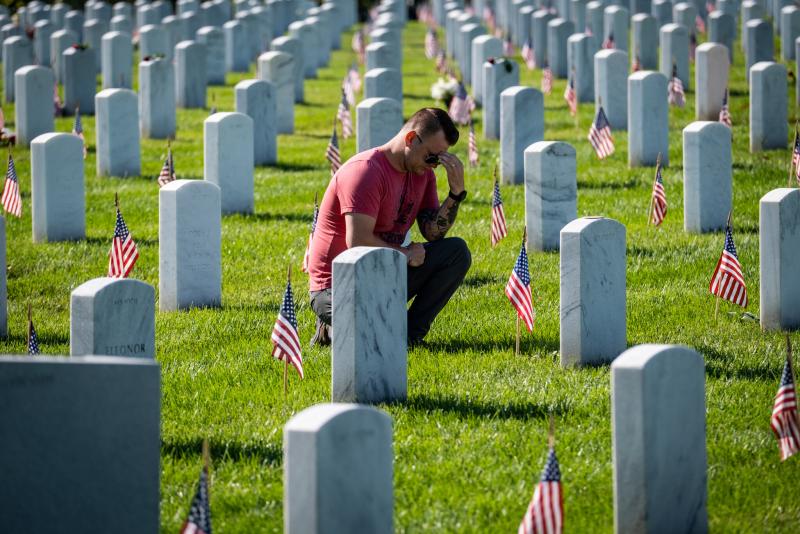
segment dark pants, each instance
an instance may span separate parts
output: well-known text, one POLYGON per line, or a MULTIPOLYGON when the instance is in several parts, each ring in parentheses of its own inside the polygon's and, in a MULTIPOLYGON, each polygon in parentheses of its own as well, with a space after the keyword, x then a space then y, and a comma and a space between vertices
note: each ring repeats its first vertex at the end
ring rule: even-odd
MULTIPOLYGON (((454 237, 424 244, 426 253, 423 265, 407 268, 408 300, 415 299, 408 311, 408 339, 410 343, 421 341, 428 332, 433 321, 462 282, 471 264, 471 255, 466 243, 460 238, 454 237)), ((311 293, 311 308, 322 322, 330 326, 332 309, 331 288, 311 293)))

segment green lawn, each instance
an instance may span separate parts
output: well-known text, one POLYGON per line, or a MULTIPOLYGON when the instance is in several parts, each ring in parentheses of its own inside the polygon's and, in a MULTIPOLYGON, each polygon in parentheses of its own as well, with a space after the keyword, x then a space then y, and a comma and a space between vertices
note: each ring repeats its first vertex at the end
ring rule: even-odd
MULTIPOLYGON (((478 124, 481 164, 466 177, 470 195, 451 234, 468 240, 474 263, 464 285, 434 324, 427 348, 411 350, 408 361, 409 398, 406 404, 384 406, 394 421, 395 525, 398 531, 510 532, 518 528, 546 455, 547 414, 554 411, 565 498, 566 529, 573 532, 611 531, 613 522, 609 368, 561 369, 558 352, 559 254, 533 252, 529 258, 538 320, 533 334, 523 334, 521 356, 514 357, 515 313, 502 291, 519 250, 524 216, 524 188, 516 185, 502 188, 510 234, 494 251, 489 247, 492 168, 498 156, 498 142, 482 141, 478 124)), ((201 440, 209 438, 214 462, 211 490, 214 529, 220 532, 282 531, 282 427, 293 414, 330 398, 330 350, 321 348, 304 349, 305 381, 291 373, 288 398, 283 396, 282 364, 271 357, 270 335, 285 284, 286 264, 292 262, 301 340, 311 339, 314 322, 300 265, 309 228, 314 194, 323 192, 330 177, 324 154, 339 97, 340 82, 353 58, 348 32, 328 67, 306 83, 306 103, 296 106, 296 134, 279 136, 279 165, 255 169, 256 214, 223 217, 223 308, 156 314, 157 358, 162 367, 162 530, 176 532, 187 512, 201 466, 201 440)), ((670 109, 670 166, 663 172, 670 209, 662 229, 645 225, 654 169, 628 169, 626 132, 614 132, 618 152, 599 163, 586 138, 594 106, 581 105, 578 127, 567 112, 561 79, 546 100, 546 139, 570 142, 578 152, 578 214, 616 218, 627 226, 627 343, 681 343, 697 348, 706 360, 709 517, 713 531, 792 531, 800 519, 798 457, 782 463, 768 423, 784 357, 784 336, 762 333, 757 322, 741 319, 741 310, 723 302, 716 320, 708 283, 723 244, 723 234, 689 235, 682 230, 682 129, 694 118, 694 92, 688 91, 686 109, 670 109)), ((166 148, 164 141, 142 140, 142 178, 95 178, 94 118, 83 117, 90 153, 86 161, 87 239, 77 243, 31 244, 29 152, 13 149, 24 198, 22 219, 7 218, 9 338, 0 349, 15 354, 25 350, 26 310, 30 302, 43 353, 68 354, 69 294, 79 284, 105 274, 114 221, 114 192, 119 192, 123 214, 142 254, 132 276, 158 286, 158 174, 166 148)), ((731 88, 731 112, 734 122, 734 234, 749 291, 751 314, 759 313, 758 202, 763 193, 786 185, 789 150, 754 154, 748 152, 748 101, 743 56, 737 45, 731 88)), ((404 32, 404 114, 433 103, 428 89, 438 76, 423 54, 424 27, 412 22, 404 32)), ((179 178, 203 178, 202 126, 207 110, 178 110, 178 139, 172 144, 179 178)), ((208 106, 233 111, 233 84, 255 74, 228 76, 226 87, 209 88, 208 106)), ((523 70, 523 83, 539 87, 541 72, 523 70)), ((341 150, 345 158, 354 153, 355 139, 343 140, 341 150)), ((466 161, 466 130, 454 151, 466 161)), ((57 131, 70 131, 72 118, 57 119, 57 131)), ((789 86, 789 117, 795 115, 794 86, 789 86)), ((446 195, 447 181, 439 172, 440 195, 446 195)), ((6 117, 13 123, 13 106, 4 106, 6 117)))

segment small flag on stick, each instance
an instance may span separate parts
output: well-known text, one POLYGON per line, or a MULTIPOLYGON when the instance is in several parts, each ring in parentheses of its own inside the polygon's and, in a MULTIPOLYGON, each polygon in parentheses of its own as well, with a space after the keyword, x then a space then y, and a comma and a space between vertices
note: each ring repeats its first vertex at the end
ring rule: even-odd
POLYGON ((656 172, 653 185, 651 200, 651 215, 649 221, 655 226, 659 226, 665 218, 668 206, 665 191, 661 170, 661 154, 659 154, 657 159, 656 172))
POLYGON ((331 163, 331 174, 332 176, 338 171, 341 166, 341 155, 340 155, 338 139, 336 129, 336 121, 334 121, 332 134, 326 149, 326 159, 331 163))
POLYGON ((532 332, 535 319, 535 312, 532 301, 528 258, 525 244, 527 232, 525 232, 522 242, 520 252, 505 289, 505 293, 516 310, 519 317, 524 323, 529 332, 532 332))
POLYGON ((439 52, 439 46, 437 37, 435 29, 429 28, 426 33, 425 38, 425 54, 427 59, 432 60, 436 58, 439 52))
POLYGON ((613 154, 615 150, 615 146, 611 132, 610 124, 601 104, 589 131, 588 138, 596 153, 599 159, 603 159, 613 154))
POLYGON ((343 88, 342 93, 342 97, 337 110, 337 119, 342 123, 342 136, 346 139, 352 135, 352 123, 349 104, 343 88))
POLYGON ((32 356, 39 355, 40 353, 38 338, 32 320, 31 306, 29 303, 28 308, 28 333, 27 344, 28 354, 32 356))
POLYGON ((553 422, 551 414, 551 427, 549 439, 549 450, 546 462, 539 482, 536 487, 530 504, 518 529, 518 534, 561 534, 563 530, 563 520, 564 508, 559 465, 554 448, 553 422))
POLYGON ((127 278, 139 257, 138 249, 121 214, 119 207, 118 195, 115 195, 116 219, 115 229, 111 248, 109 252, 109 263, 108 276, 116 278, 127 278))
POLYGON ((726 226, 724 247, 715 269, 709 286, 710 292, 718 297, 743 307, 747 306, 748 300, 745 282, 732 235, 731 216, 729 215, 728 222, 726 226))
POLYGON ((492 204, 491 237, 491 246, 495 247, 503 238, 507 236, 507 230, 504 212, 503 202, 501 197, 496 167, 494 173, 494 184, 492 204))
POLYGON ((180 534, 212 534, 209 494, 209 460, 208 443, 204 440, 203 447, 204 465, 201 472, 196 491, 190 506, 189 514, 181 529, 180 534))
MULTIPOLYGON (((277 317, 271 337, 273 348, 272 354, 276 359, 284 361, 286 365, 290 364, 295 367, 301 379, 304 377, 300 342, 298 332, 291 285, 291 274, 290 269, 287 278, 287 283, 283 298, 282 304, 277 317)), ((284 369, 284 380, 286 379, 284 369)))
POLYGON ((466 89, 461 81, 459 81, 457 90, 451 102, 449 109, 449 114, 454 123, 465 125, 469 123, 471 118, 470 116, 474 103, 467 93, 466 89))
POLYGON ((578 103, 574 85, 574 73, 570 73, 569 80, 567 86, 565 90, 564 97, 568 105, 571 116, 576 116, 578 103))
POLYGON ((719 115, 719 122, 724 124, 730 128, 732 128, 732 119, 729 111, 728 100, 728 91, 726 87, 726 89, 723 98, 722 104, 719 115))
POLYGON ((87 149, 85 140, 83 132, 81 116, 79 107, 76 107, 76 112, 74 121, 73 126, 72 133, 80 138, 83 144, 83 156, 85 160, 87 153, 87 149))
POLYGON ((469 126, 468 147, 468 160, 471 167, 476 167, 479 162, 479 154, 477 146, 477 142, 473 122, 470 116, 469 126))
POLYGON ((173 158, 170 145, 168 141, 167 151, 167 155, 158 177, 158 185, 161 187, 177 179, 174 170, 173 158))
POLYGON ((22 209, 22 204, 18 178, 16 172, 15 166, 12 155, 9 150, 7 173, 2 196, 2 204, 5 211, 6 212, 17 217, 21 217, 22 209))
POLYGON ((786 460, 800 450, 800 419, 798 419, 797 398, 793 369, 791 346, 790 338, 787 334, 787 356, 780 382, 779 389, 774 400, 772 416, 770 422, 773 431, 779 444, 781 460, 786 460))
POLYGON ((682 82, 678 75, 677 69, 677 65, 673 62, 672 76, 668 83, 668 100, 669 104, 679 107, 683 107, 685 104, 685 96, 682 82))
POLYGON ((521 50, 521 55, 528 69, 532 70, 536 68, 536 63, 535 54, 532 42, 532 38, 529 36, 523 46, 521 50))
POLYGON ((545 60, 543 69, 542 80, 541 85, 542 93, 546 95, 550 95, 552 91, 553 80, 553 76, 551 68, 549 67, 549 63, 545 60))
MULTIPOLYGON (((795 126, 795 134, 793 146, 792 157, 792 165, 794 169, 795 177, 799 187, 800 185, 800 134, 797 124, 795 126)), ((791 184, 791 176, 789 181, 791 184)))
POLYGON ((612 31, 608 36, 606 40, 602 43, 602 48, 605 49, 615 49, 615 43, 613 33, 612 31))

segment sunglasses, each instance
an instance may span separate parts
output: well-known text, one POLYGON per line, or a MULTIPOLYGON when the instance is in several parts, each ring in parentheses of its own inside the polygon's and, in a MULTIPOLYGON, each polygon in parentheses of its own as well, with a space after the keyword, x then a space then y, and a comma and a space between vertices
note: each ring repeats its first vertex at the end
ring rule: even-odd
MULTIPOLYGON (((441 163, 440 158, 438 154, 430 154, 424 158, 424 162, 429 165, 437 165, 441 163)), ((424 142, 421 136, 417 133, 417 137, 420 141, 420 143, 424 145, 424 142)))

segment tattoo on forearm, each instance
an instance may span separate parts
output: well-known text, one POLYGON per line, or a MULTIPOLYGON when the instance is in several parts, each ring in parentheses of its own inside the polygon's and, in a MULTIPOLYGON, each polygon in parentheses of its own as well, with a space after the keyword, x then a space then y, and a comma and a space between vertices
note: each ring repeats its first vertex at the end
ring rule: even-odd
POLYGON ((430 209, 421 211, 418 217, 419 225, 424 237, 430 241, 434 241, 443 238, 452 226, 456 218, 459 206, 458 203, 447 197, 441 206, 438 211, 430 209))

